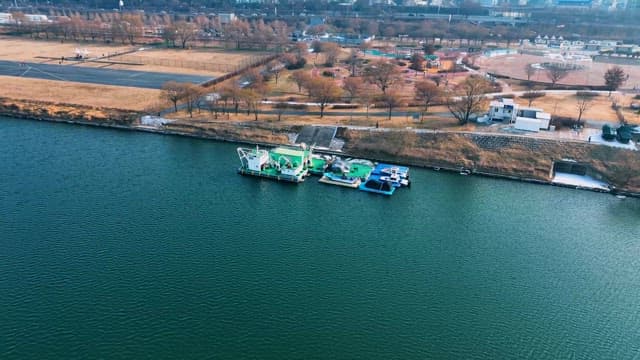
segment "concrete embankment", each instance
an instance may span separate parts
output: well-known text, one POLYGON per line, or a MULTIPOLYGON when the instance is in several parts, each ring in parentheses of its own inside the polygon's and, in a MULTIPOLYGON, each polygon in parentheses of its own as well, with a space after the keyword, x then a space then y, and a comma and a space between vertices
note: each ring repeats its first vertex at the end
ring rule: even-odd
MULTIPOLYGON (((417 166, 456 171, 463 169, 475 174, 539 183, 549 184, 554 162, 564 159, 570 159, 587 165, 605 181, 613 185, 618 193, 634 196, 640 195, 640 153, 633 151, 592 144, 539 139, 525 137, 470 133, 444 132, 416 132, 410 129, 398 131, 381 131, 377 129, 361 129, 339 128, 336 136, 345 141, 343 152, 352 156, 417 166)), ((140 113, 110 109, 98 109, 66 105, 0 99, 0 115, 12 117, 100 126, 228 141, 272 145, 289 143, 291 135, 300 131, 301 126, 285 126, 271 122, 232 123, 226 122, 189 122, 177 121, 161 127, 148 127, 139 125, 140 113)))

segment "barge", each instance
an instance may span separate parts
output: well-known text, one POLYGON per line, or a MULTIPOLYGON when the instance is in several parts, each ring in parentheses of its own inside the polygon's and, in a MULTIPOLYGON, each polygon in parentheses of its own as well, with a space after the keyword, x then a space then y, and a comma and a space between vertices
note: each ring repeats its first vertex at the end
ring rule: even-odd
POLYGON ((243 175, 249 175, 290 182, 297 183, 303 182, 305 178, 309 173, 309 166, 311 163, 311 151, 303 146, 298 148, 290 147, 277 147, 270 150, 260 149, 257 145, 255 149, 238 147, 237 152, 241 162, 238 172, 243 175))

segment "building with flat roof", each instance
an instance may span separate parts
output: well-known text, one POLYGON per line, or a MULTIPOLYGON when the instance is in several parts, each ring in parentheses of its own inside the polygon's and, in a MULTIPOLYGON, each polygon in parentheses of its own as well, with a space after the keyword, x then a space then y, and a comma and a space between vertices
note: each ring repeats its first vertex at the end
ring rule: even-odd
POLYGON ((513 99, 506 98, 502 98, 498 100, 491 101, 488 116, 491 121, 496 121, 513 123, 515 129, 521 130, 538 132, 540 130, 545 130, 549 128, 551 117, 551 115, 538 108, 523 107, 514 102, 513 99))

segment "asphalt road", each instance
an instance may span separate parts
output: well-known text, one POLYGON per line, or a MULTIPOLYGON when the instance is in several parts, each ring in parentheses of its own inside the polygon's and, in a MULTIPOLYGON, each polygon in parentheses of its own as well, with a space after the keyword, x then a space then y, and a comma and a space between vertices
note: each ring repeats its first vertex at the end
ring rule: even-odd
POLYGON ((128 70, 120 70, 100 68, 92 68, 80 66, 76 66, 70 61, 66 64, 55 64, 27 63, 0 60, 0 75, 75 82, 145 88, 156 89, 160 89, 165 82, 173 80, 179 82, 189 82, 198 84, 212 79, 211 77, 165 73, 148 72, 128 70))

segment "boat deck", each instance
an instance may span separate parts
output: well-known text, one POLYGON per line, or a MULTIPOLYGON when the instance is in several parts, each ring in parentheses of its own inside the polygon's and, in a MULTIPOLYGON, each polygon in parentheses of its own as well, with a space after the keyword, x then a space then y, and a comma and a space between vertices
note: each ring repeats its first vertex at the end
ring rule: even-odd
POLYGON ((392 165, 393 164, 378 163, 373 170, 372 174, 377 175, 388 175, 390 169, 394 169, 401 177, 405 177, 408 176, 409 168, 404 166, 392 165))
POLYGON ((322 175, 324 172, 327 164, 327 160, 323 158, 317 157, 315 157, 315 156, 311 158, 311 165, 309 168, 309 172, 314 175, 322 175))
POLYGON ((247 169, 240 167, 237 172, 243 175, 249 175, 262 177, 275 180, 291 182, 295 183, 299 183, 304 181, 304 177, 300 177, 300 178, 293 176, 288 175, 284 175, 276 170, 275 168, 268 168, 261 171, 255 171, 247 169))
POLYGON ((365 180, 371 175, 373 168, 373 167, 367 165, 355 163, 351 163, 350 168, 350 170, 348 174, 345 175, 348 177, 356 177, 365 180))

